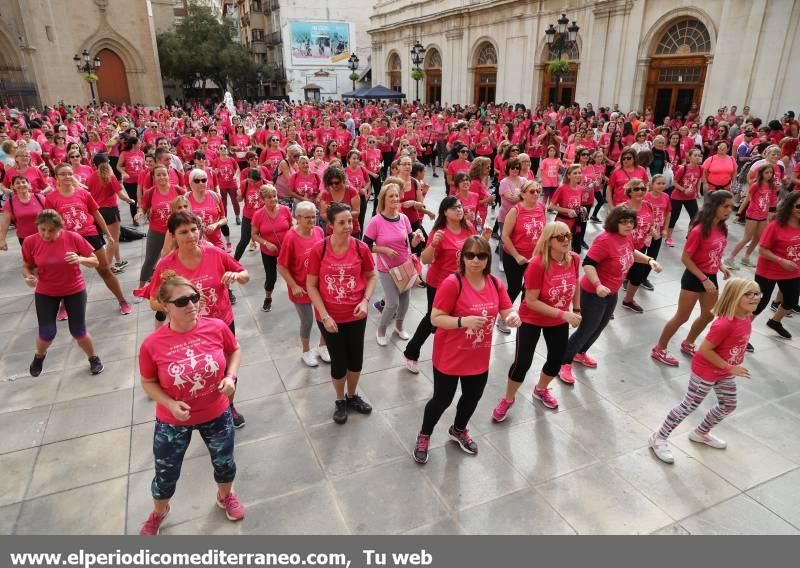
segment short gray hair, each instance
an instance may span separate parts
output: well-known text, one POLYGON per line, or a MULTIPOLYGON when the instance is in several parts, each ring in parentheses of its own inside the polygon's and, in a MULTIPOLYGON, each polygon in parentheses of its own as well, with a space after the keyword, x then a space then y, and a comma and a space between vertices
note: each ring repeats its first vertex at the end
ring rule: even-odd
POLYGON ((315 204, 309 201, 300 201, 295 205, 295 209, 294 214, 296 218, 305 213, 310 213, 316 215, 317 211, 315 204))

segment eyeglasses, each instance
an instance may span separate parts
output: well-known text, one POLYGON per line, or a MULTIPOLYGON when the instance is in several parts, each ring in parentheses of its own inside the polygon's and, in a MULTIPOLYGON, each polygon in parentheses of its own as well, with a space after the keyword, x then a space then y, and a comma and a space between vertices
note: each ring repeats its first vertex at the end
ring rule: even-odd
POLYGON ((763 296, 762 292, 758 291, 748 291, 743 294, 743 296, 749 299, 754 298, 760 298, 763 296))
POLYGON ((628 225, 635 226, 636 224, 636 220, 631 218, 627 218, 619 221, 619 225, 628 225))
POLYGON ((552 236, 551 238, 556 240, 561 243, 568 242, 566 241, 571 241, 572 237, 571 233, 567 232, 567 233, 552 236))
POLYGON ((631 160, 635 159, 633 157, 628 155, 628 156, 621 157, 623 161, 631 160))
POLYGON ((517 166, 511 166, 510 165, 509 170, 517 170, 521 169, 519 165, 515 165, 517 166))
POLYGON ((192 181, 195 183, 207 183, 207 178, 196 178, 192 181))
POLYGON ((462 150, 457 153, 459 154, 467 154, 470 152, 467 150, 462 150))
POLYGON ((645 187, 641 186, 635 186, 630 188, 630 191, 645 191, 645 187))
POLYGON ((477 259, 481 261, 487 261, 490 257, 490 253, 481 252, 475 253, 477 252, 468 251, 470 252, 464 252, 463 255, 466 260, 472 260, 477 259))
POLYGON ((195 293, 187 296, 183 296, 173 300, 169 300, 166 302, 174 305, 179 308, 183 308, 187 306, 190 302, 193 304, 197 304, 200 300, 201 297, 199 293, 195 292, 195 293))
POLYGON ((70 158, 81 158, 81 156, 77 154, 73 154, 68 157, 70 158))

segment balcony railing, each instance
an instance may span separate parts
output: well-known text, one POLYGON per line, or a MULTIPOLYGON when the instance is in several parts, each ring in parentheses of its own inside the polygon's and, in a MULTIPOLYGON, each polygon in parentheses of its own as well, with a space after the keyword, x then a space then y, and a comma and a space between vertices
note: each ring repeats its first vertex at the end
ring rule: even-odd
POLYGON ((280 30, 278 30, 265 35, 265 38, 268 45, 278 45, 282 43, 282 35, 280 30))

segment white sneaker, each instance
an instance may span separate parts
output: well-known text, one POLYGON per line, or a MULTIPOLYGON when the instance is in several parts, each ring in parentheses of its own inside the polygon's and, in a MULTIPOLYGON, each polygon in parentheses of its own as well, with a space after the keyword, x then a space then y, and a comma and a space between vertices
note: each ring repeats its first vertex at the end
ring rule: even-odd
POLYGON ((302 354, 302 360, 304 364, 310 367, 318 367, 319 363, 315 353, 313 349, 302 354))
POLYGON ((727 442, 719 438, 710 433, 702 433, 696 430, 690 431, 688 437, 691 441, 704 444, 717 449, 725 449, 727 446, 727 442))
POLYGON ((504 273, 505 272, 503 263, 501 261, 499 264, 499 271, 504 273))
POLYGON ((407 359, 406 360, 406 369, 410 372, 414 374, 418 374, 419 372, 418 362, 413 360, 407 359))
POLYGON ((659 436, 655 432, 649 437, 648 444, 657 458, 666 463, 670 464, 674 463, 674 458, 669 446, 667 440, 659 436))
POLYGON ((376 331, 376 340, 379 346, 386 346, 389 344, 389 340, 388 336, 384 335, 383 336, 379 335, 376 331))
POLYGON ((322 345, 317 347, 316 352, 319 357, 323 362, 327 363, 331 363, 331 358, 328 349, 326 345, 322 345))
POLYGON ((496 324, 497 327, 500 332, 506 334, 510 334, 511 330, 504 320, 503 321, 502 317, 498 316, 496 324))
POLYGON ((400 330, 395 327, 393 331, 393 333, 397 335, 400 339, 405 341, 410 339, 410 335, 404 330, 400 330))

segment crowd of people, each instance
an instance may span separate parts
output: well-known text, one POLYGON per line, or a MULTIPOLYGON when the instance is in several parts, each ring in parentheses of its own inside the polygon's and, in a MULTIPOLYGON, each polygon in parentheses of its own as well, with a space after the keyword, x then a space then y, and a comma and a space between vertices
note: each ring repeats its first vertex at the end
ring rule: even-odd
POLYGON ((596 370, 601 364, 590 350, 614 317, 617 302, 637 315, 646 312, 635 298, 641 289, 652 291, 661 246, 676 247, 674 230, 686 209, 683 271, 676 311, 652 346, 651 358, 664 365, 681 365, 668 345, 699 303, 700 311, 679 348, 691 360, 688 392, 647 442, 658 460, 674 462, 667 438, 713 389, 718 401, 689 436, 692 441, 723 450, 727 445, 711 429, 736 408, 736 377, 750 376, 744 363, 754 318, 769 306, 774 313, 764 325, 788 341, 792 336, 783 321, 800 311, 800 190, 799 123, 792 112, 768 122, 726 106, 701 121, 696 109, 669 118, 611 108, 504 105, 449 107, 403 104, 243 102, 237 105, 146 108, 139 106, 48 107, 26 110, 0 107, 0 180, 4 195, 0 228, 0 250, 7 251, 12 230, 20 244, 23 279, 34 290, 38 332, 29 374, 39 376, 61 319, 86 355, 92 375, 104 370, 86 326, 87 291, 80 266, 95 268, 125 316, 131 313, 130 296, 146 300, 154 315, 154 330, 141 346, 138 359, 142 385, 155 404, 153 508, 140 533, 155 536, 168 512, 193 430, 197 430, 208 447, 218 488, 216 502, 232 522, 245 518, 245 508, 235 494, 234 431, 247 423, 234 404, 241 353, 236 337, 234 285, 246 285, 252 277, 240 261, 247 251, 260 252, 265 276, 262 312, 287 299, 296 309, 302 362, 310 367, 328 364, 334 392, 333 421, 344 425, 350 412, 369 414, 373 409, 358 391, 369 312, 377 314, 376 344, 385 348, 394 334, 403 342, 407 371, 418 374, 422 347, 433 334, 433 393, 424 410, 412 458, 426 464, 431 433, 461 388, 449 436, 465 453, 479 453, 468 427, 488 381, 494 331, 517 336, 505 391, 490 416, 497 423, 508 418, 542 335, 548 351, 531 396, 549 410, 559 407, 551 382, 575 385, 574 365, 596 370), (147 226, 137 289, 124 291, 116 275, 127 270, 120 237, 147 226), (404 326, 413 289, 426 288, 428 310, 413 333, 404 326), (446 194, 438 204, 431 203, 426 176, 438 177, 441 170, 446 194), (744 238, 729 243, 728 222, 744 224, 744 238), (279 274, 287 286, 288 298, 273 297, 279 274), (231 242, 231 224, 241 226, 239 243, 231 242), (743 267, 754 269, 753 276, 731 277, 743 267), (589 224, 599 224, 597 236, 587 238, 589 224), (320 338, 311 343, 315 320, 320 338))

